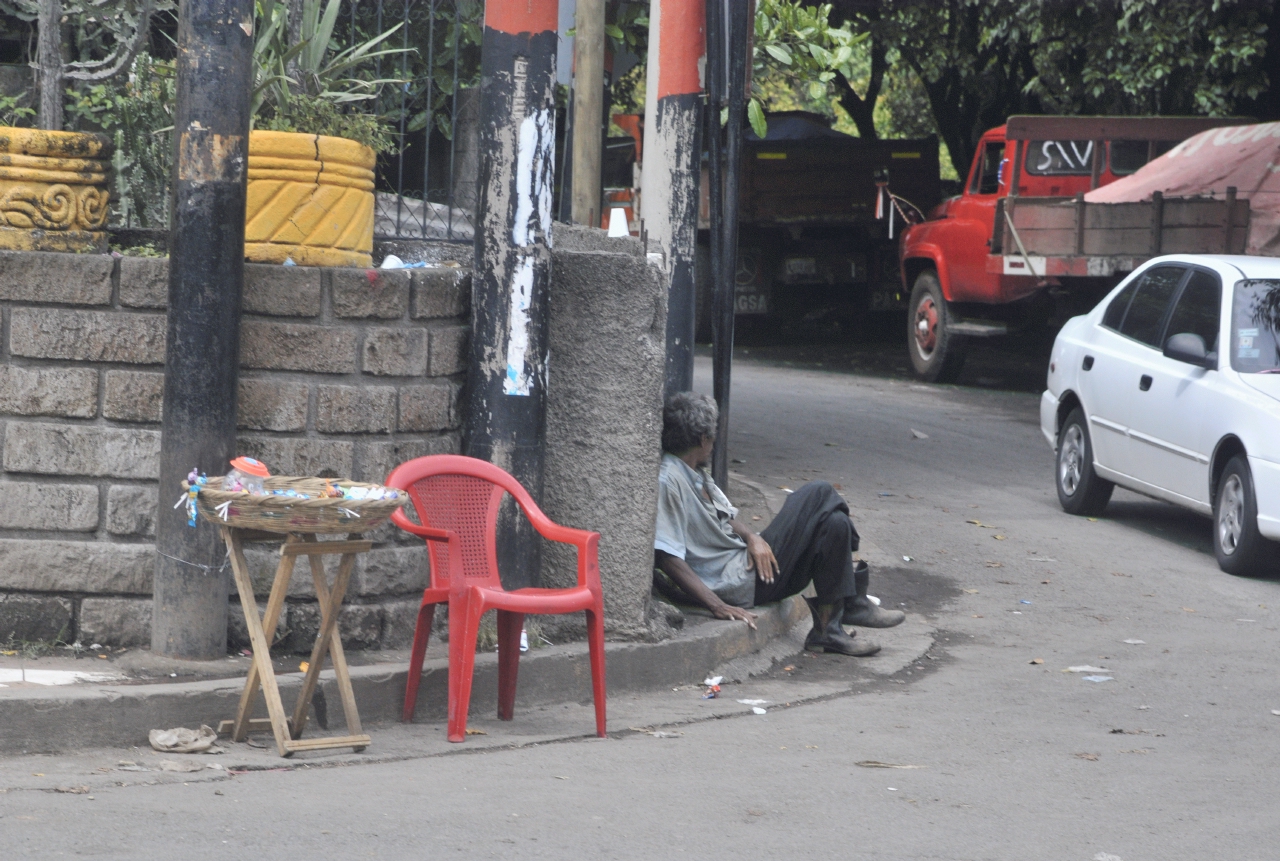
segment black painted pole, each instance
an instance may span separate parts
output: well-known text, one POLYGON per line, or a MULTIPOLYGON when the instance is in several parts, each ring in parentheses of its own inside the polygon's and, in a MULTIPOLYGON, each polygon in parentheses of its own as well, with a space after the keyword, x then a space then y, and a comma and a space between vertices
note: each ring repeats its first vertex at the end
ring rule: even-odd
POLYGON ((152 651, 175 658, 210 659, 225 656, 228 594, 225 552, 213 524, 201 519, 195 529, 188 526, 186 512, 172 506, 181 493, 180 483, 193 467, 214 476, 223 474, 234 454, 240 318, 243 279, 244 227, 254 13, 253 0, 182 0, 177 39, 177 94, 174 133, 175 151, 170 235, 168 323, 164 388, 152 636, 152 651))
MULTIPOLYGON (((709 274, 711 294, 713 351, 720 341, 721 317, 719 311, 723 294, 726 289, 722 254, 724 208, 723 203, 723 135, 720 122, 721 111, 724 106, 725 82, 724 0, 707 0, 705 8, 706 28, 706 51, 705 74, 707 98, 704 114, 708 159, 709 211, 709 274)), ((713 378, 713 387, 718 402, 719 385, 713 378)), ((715 461, 713 456, 713 476, 718 482, 722 478, 714 472, 715 461)), ((727 289, 733 290, 730 279, 727 289)))
MULTIPOLYGON (((737 254, 739 181, 742 127, 746 104, 747 60, 752 4, 740 0, 726 3, 718 9, 720 20, 718 30, 723 33, 722 53, 714 64, 718 71, 727 65, 727 74, 720 91, 728 112, 725 128, 725 164, 723 174, 722 213, 719 226, 721 236, 718 250, 720 255, 713 309, 714 342, 713 349, 713 393, 719 408, 717 440, 712 459, 712 474, 718 485, 727 486, 727 479, 732 355, 733 351, 737 254)), ((721 5, 715 0, 708 3, 708 33, 711 37, 711 7, 721 5)), ((716 177, 711 177, 714 191, 716 177)))
MULTIPOLYGON (((468 455, 492 462, 511 473, 540 502, 543 488, 552 200, 555 133, 554 91, 558 12, 556 0, 487 0, 482 44, 480 157, 475 274, 473 278, 473 327, 470 353, 464 449, 468 455)), ((511 589, 539 583, 539 544, 535 533, 509 500, 499 517, 498 559, 504 585, 511 589)))
POLYGON ((651 248, 657 246, 668 278, 665 387, 667 395, 692 389, 696 311, 695 261, 700 174, 700 136, 698 129, 702 108, 702 73, 706 51, 705 0, 654 0, 650 5, 642 202, 651 248))

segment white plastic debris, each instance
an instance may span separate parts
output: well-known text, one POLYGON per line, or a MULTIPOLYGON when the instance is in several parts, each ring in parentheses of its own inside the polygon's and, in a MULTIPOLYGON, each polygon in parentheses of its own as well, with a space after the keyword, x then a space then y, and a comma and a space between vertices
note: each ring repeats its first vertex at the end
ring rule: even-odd
POLYGON ((1109 676, 1095 675, 1083 676, 1085 681, 1098 683, 1115 680, 1114 678, 1109 676))
POLYGON ((1089 665, 1083 665, 1079 666, 1071 666, 1067 668, 1066 672, 1075 673, 1105 673, 1110 671, 1107 668, 1097 667, 1089 665))
POLYGON ((164 730, 152 730, 149 734, 149 741, 152 748, 160 752, 182 753, 223 752, 215 746, 217 736, 213 729, 206 725, 201 725, 198 730, 181 727, 164 730))
POLYGON ((767 713, 767 711, 764 707, 756 706, 752 708, 753 713, 757 715, 763 715, 767 713))
POLYGON ((609 216, 608 236, 612 238, 630 236, 630 231, 624 207, 612 207, 609 216))
POLYGON ((383 269, 398 269, 405 268, 404 261, 396 255, 392 254, 388 254, 383 260, 380 266, 383 269))
POLYGON ((738 699, 737 702, 743 704, 754 706, 764 705, 768 703, 768 701, 763 699, 738 699))
POLYGON ((1135 645, 1139 645, 1146 644, 1145 640, 1137 639, 1127 639, 1123 641, 1126 644, 1135 645))
POLYGON ((929 435, 913 428, 909 429, 911 434, 914 439, 921 440, 928 439, 929 435))
POLYGON ((708 677, 704 680, 703 685, 708 686, 718 686, 723 680, 723 676, 716 676, 712 677, 708 677))

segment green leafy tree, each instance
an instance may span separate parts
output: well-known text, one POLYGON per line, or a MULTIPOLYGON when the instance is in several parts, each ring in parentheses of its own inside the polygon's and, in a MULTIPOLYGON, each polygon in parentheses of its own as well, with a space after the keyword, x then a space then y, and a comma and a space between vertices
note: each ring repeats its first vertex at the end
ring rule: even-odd
POLYGON ((748 119, 755 134, 763 138, 767 132, 762 96, 767 85, 780 83, 787 89, 802 92, 811 102, 826 99, 837 85, 850 89, 850 81, 855 78, 856 47, 869 37, 866 33, 856 35, 846 28, 832 26, 830 22, 831 4, 807 6, 798 0, 759 0, 754 23, 754 46, 752 62, 752 93, 747 105, 748 119))

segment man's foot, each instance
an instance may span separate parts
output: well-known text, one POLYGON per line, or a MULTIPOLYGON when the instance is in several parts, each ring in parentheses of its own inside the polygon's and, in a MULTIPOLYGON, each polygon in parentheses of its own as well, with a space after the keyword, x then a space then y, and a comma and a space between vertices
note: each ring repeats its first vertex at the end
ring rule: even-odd
POLYGON ((808 651, 818 651, 831 652, 859 657, 873 655, 880 651, 880 646, 874 642, 858 639, 853 635, 846 633, 841 626, 840 608, 834 604, 818 604, 816 599, 805 598, 813 617, 813 627, 806 638, 804 649, 808 651))
POLYGON ((887 610, 877 605, 865 596, 846 599, 841 622, 846 625, 875 628, 888 628, 901 624, 905 619, 905 612, 898 610, 887 610))

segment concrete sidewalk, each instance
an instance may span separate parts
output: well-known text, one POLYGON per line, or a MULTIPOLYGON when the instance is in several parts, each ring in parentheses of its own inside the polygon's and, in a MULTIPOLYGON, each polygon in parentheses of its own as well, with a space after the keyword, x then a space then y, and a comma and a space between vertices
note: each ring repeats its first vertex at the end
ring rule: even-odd
MULTIPOLYGON (((157 684, 86 683, 55 687, 15 687, 0 694, 0 754, 55 752, 88 747, 146 745, 149 730, 183 726, 211 725, 234 716, 244 679, 240 677, 157 684)), ((723 622, 692 614, 679 635, 658 643, 609 643, 606 647, 609 696, 700 682, 711 670, 757 652, 808 619, 808 611, 799 597, 761 608, 756 631, 739 622, 723 622)), ((520 660, 518 707, 591 701, 590 671, 585 642, 530 650, 520 660)), ((372 725, 400 720, 407 674, 407 662, 351 667, 352 682, 362 721, 372 725)), ((447 701, 446 644, 432 642, 424 668, 416 715, 418 721, 444 721, 447 701)), ((496 711, 497 654, 477 654, 471 708, 472 715, 496 711)), ((323 723, 341 724, 341 705, 332 670, 325 670, 314 703, 323 723)), ((278 676, 283 700, 290 705, 303 677, 298 671, 278 676)), ((259 716, 266 716, 259 697, 259 716)))
MULTIPOLYGON (((47 754, 94 748, 146 747, 149 730, 216 724, 234 716, 250 660, 240 657, 197 664, 167 660, 136 649, 125 661, 42 659, 26 669, 53 667, 85 672, 115 670, 134 677, 59 686, 15 684, 0 692, 0 755, 47 754)), ((687 610, 684 626, 674 637, 658 642, 616 642, 606 644, 611 731, 621 729, 617 704, 636 695, 675 690, 682 702, 707 675, 720 674, 732 681, 744 681, 768 672, 779 661, 799 653, 810 624, 808 610, 799 596, 759 608, 755 631, 740 622, 718 621, 704 612, 687 610)), ((530 743, 591 734, 591 683, 586 644, 579 642, 533 649, 521 657, 516 715, 555 706, 555 718, 517 729, 510 723, 500 724, 493 737, 468 747, 530 743), (581 718, 571 721, 565 709, 581 718)), ((399 722, 408 670, 407 652, 352 654, 352 681, 361 719, 374 733, 376 748, 414 728, 387 726, 399 722)), ((447 644, 433 639, 424 669, 414 721, 442 743, 447 701, 447 644)), ((920 620, 889 637, 884 654, 868 662, 854 662, 853 671, 888 676, 916 660, 932 644, 932 627, 920 620)), ((492 652, 477 654, 471 708, 473 726, 496 712, 497 655, 492 652)), ((785 497, 735 475, 731 489, 745 519, 768 522, 785 497)), ((308 736, 322 735, 344 723, 333 670, 325 670, 315 699, 308 736)), ((296 656, 275 659, 281 693, 288 709, 302 682, 296 656)), ((230 746, 247 767, 257 758, 282 765, 273 751, 243 744, 230 746)), ((328 750, 318 757, 327 763, 400 755, 393 749, 359 754, 328 750)), ((667 715, 652 709, 630 720, 662 725, 692 718, 679 708, 667 715)), ((774 690, 771 696, 792 701, 832 694, 837 688, 774 690)), ((316 753, 287 761, 316 763, 316 753)), ((256 716, 266 716, 259 696, 256 716)), ((725 705, 711 708, 719 716, 725 705)), ((883 641, 883 632, 868 632, 883 641)))

